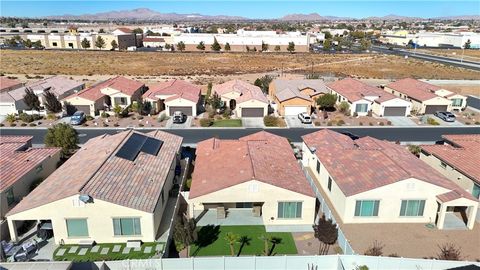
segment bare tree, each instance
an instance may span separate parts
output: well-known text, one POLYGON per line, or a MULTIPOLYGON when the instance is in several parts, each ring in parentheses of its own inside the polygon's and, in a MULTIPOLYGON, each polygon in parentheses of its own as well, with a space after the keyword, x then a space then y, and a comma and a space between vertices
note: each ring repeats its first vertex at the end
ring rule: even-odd
POLYGON ((461 249, 456 246, 452 243, 447 243, 440 246, 441 245, 438 246, 440 251, 437 256, 439 260, 452 260, 457 261, 462 260, 461 251, 461 249))
POLYGON ((372 243, 374 244, 368 248, 364 253, 364 255, 371 256, 379 256, 383 255, 383 249, 384 245, 376 240, 372 243))

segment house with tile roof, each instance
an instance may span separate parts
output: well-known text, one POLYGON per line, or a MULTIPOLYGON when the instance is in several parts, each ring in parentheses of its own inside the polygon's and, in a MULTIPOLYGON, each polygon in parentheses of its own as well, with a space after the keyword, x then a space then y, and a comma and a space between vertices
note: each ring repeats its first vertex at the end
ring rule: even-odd
POLYGON ((350 114, 352 115, 356 114, 362 116, 367 115, 369 111, 376 115, 381 117, 386 116, 409 116, 411 108, 411 103, 392 94, 386 92, 379 88, 372 86, 353 78, 346 78, 327 84, 327 87, 331 93, 337 95, 337 103, 346 102, 349 104, 350 114))
POLYGON ((165 111, 167 116, 172 116, 175 111, 180 111, 189 116, 196 116, 198 111, 202 109, 201 100, 201 90, 198 86, 186 81, 175 79, 170 81, 160 82, 149 86, 148 91, 143 94, 143 100, 150 102, 155 113, 165 111))
POLYGON ((331 130, 326 129, 303 136, 302 163, 317 186, 324 194, 343 223, 422 223, 435 225, 439 229, 473 229, 478 206, 478 200, 424 162, 414 156, 403 146, 369 137, 353 140, 349 137, 331 130))
POLYGON ((7 212, 17 205, 17 204, 23 197, 27 196, 35 184, 43 180, 51 174, 57 167, 60 157, 61 148, 37 148, 39 147, 32 148, 32 136, 8 136, 0 135, 0 232, 1 240, 8 238, 8 228, 5 216, 7 212))
POLYGON ((329 92, 323 80, 313 79, 290 80, 280 79, 274 79, 269 86, 269 98, 274 101, 274 108, 281 116, 296 115, 303 112, 309 114, 317 107, 316 103, 316 99, 320 96, 329 92))
POLYGON ((68 78, 64 76, 53 76, 32 82, 30 82, 23 86, 9 91, 0 92, 0 110, 2 111, 8 107, 10 112, 4 111, 8 113, 17 113, 21 110, 27 110, 28 108, 23 100, 24 95, 27 88, 30 89, 38 96, 41 106, 45 106, 45 99, 44 95, 47 91, 52 93, 60 100, 85 88, 85 83, 68 78))
POLYGON ((467 105, 466 100, 466 96, 463 96, 438 86, 422 81, 411 78, 406 78, 387 84, 384 88, 384 90, 399 97, 409 101, 412 103, 412 110, 419 114, 432 114, 438 111, 444 111, 461 110, 465 109, 467 105))
POLYGON ((248 225, 264 225, 267 231, 311 231, 315 216, 315 206, 316 198, 301 168, 287 139, 267 132, 263 131, 235 140, 224 140, 213 138, 198 143, 197 147, 195 164, 190 191, 184 195, 188 203, 190 217, 200 218, 199 224, 248 225))
POLYGON ((8 93, 23 86, 23 83, 16 80, 10 79, 4 76, 0 76, 0 115, 14 114, 18 112, 17 108, 24 106, 22 99, 18 98, 18 100, 14 98, 8 93))
POLYGON ((156 240, 163 214, 166 207, 170 192, 176 180, 175 168, 179 161, 179 152, 183 138, 158 130, 147 133, 142 133, 129 130, 111 135, 103 135, 89 140, 69 159, 12 209, 6 214, 12 240, 18 241, 16 223, 25 220, 45 220, 50 222, 53 228, 55 243, 76 244, 83 240, 92 240, 98 243, 123 243, 129 240, 140 240, 144 242, 152 242, 156 240))
POLYGON ((130 106, 135 102, 140 100, 142 95, 145 90, 145 85, 140 82, 120 76, 118 76, 96 84, 88 88, 64 98, 63 101, 73 106, 76 110, 85 112, 88 115, 98 115, 101 110, 108 111, 112 110, 117 105, 124 109, 130 106))
POLYGON ((232 110, 235 115, 239 117, 263 117, 268 115, 268 109, 269 103, 266 97, 260 88, 245 81, 234 79, 221 84, 214 85, 212 89, 212 93, 216 93, 224 103, 224 106, 232 110))
MULTIPOLYGON (((442 135, 445 145, 425 145, 421 146, 420 160, 421 159, 467 192, 472 194, 476 199, 480 198, 480 134, 472 134, 462 135, 442 135)), ((480 213, 477 213, 477 219, 480 220, 480 213)))
POLYGON ((20 87, 24 84, 19 81, 14 79, 11 79, 5 76, 0 76, 0 92, 9 91, 20 87))

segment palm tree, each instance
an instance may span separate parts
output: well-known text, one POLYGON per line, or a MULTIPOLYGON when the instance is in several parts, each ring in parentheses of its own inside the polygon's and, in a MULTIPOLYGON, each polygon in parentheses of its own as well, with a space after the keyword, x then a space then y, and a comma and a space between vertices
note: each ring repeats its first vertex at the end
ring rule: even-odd
POLYGON ((276 245, 279 244, 281 244, 282 240, 282 238, 276 237, 270 237, 270 243, 272 243, 272 247, 271 247, 269 252, 269 256, 272 255, 276 245))
POLYGON ((268 256, 269 254, 268 244, 270 241, 270 237, 266 235, 262 234, 259 238, 260 240, 264 241, 264 252, 263 252, 265 256, 268 256))
POLYGON ((15 114, 8 114, 6 117, 6 121, 10 124, 11 124, 16 121, 16 117, 15 114))
POLYGON ((240 236, 231 232, 228 232, 225 236, 224 240, 225 239, 229 245, 230 246, 231 256, 234 256, 235 254, 234 244, 237 243, 238 243, 240 236))
POLYGON ((122 111, 122 108, 117 104, 116 104, 113 109, 113 113, 114 112, 116 117, 118 118, 120 115, 122 111))

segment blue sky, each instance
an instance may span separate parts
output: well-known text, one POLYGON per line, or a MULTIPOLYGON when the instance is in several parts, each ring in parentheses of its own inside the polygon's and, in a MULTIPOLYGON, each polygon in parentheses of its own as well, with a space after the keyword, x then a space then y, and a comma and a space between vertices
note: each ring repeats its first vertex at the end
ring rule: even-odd
POLYGON ((343 1, 254 1, 201 1, 197 0, 183 1, 83 1, 26 1, 18 0, 10 1, 0 0, 0 12, 2 16, 38 17, 52 15, 95 13, 116 10, 124 10, 138 8, 147 8, 164 13, 172 12, 179 13, 198 13, 206 15, 234 15, 252 18, 277 18, 286 14, 297 13, 311 13, 315 12, 325 16, 345 16, 358 18, 372 16, 381 16, 392 14, 407 16, 430 17, 462 15, 480 15, 480 1, 431 1, 396 1, 390 0, 378 1, 361 1, 357 0, 343 1))

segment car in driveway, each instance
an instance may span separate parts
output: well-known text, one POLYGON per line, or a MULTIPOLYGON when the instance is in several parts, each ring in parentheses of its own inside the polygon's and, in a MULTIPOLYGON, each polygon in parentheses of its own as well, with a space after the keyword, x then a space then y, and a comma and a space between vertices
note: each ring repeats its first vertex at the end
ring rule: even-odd
POLYGON ((434 113, 434 117, 435 116, 441 119, 446 122, 455 122, 456 118, 454 114, 450 112, 438 111, 434 113))
POLYGON ((73 125, 79 125, 83 123, 85 121, 86 117, 84 112, 82 111, 77 111, 71 116, 70 120, 70 124, 73 125))
POLYGON ((311 116, 306 113, 299 113, 298 115, 298 119, 302 122, 300 123, 306 124, 310 124, 312 123, 312 119, 311 116))
POLYGON ((173 123, 178 124, 184 123, 185 122, 187 117, 186 117, 185 113, 184 115, 181 111, 175 111, 173 114, 172 121, 173 119, 173 123))

